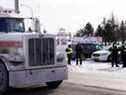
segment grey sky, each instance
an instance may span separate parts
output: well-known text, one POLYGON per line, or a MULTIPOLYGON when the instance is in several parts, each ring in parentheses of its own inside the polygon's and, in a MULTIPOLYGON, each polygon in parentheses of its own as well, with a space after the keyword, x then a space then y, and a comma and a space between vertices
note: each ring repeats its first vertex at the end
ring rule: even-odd
MULTIPOLYGON (((75 32, 82 27, 89 21, 95 27, 102 21, 103 17, 105 17, 109 18, 112 12, 114 12, 115 15, 119 17, 119 19, 126 19, 126 14, 125 10, 126 8, 125 3, 126 5, 125 0, 20 0, 20 3, 27 5, 31 7, 32 7, 34 15, 35 16, 39 17, 43 26, 42 27, 46 29, 49 33, 57 33, 60 27, 63 27, 67 29, 65 30, 73 33, 75 32)), ((15 0, 0 0, 1 1, 0 6, 8 7, 13 8, 13 1, 15 0)), ((31 10, 25 7, 21 7, 21 11, 27 15, 31 15, 31 10)))

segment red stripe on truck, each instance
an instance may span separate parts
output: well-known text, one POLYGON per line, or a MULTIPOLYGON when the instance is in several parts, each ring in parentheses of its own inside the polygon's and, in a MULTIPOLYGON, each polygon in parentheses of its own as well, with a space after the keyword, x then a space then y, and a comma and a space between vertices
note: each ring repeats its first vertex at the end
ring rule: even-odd
POLYGON ((19 41, 0 41, 0 47, 14 47, 19 48, 23 47, 23 43, 19 41))

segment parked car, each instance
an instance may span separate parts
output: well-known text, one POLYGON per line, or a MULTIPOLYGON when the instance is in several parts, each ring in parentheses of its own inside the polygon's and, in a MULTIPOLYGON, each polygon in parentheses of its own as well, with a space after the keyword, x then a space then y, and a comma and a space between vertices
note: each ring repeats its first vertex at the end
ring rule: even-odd
MULTIPOLYGON (((82 49, 83 59, 86 58, 90 58, 92 53, 95 51, 100 50, 104 47, 103 46, 99 44, 91 43, 80 43, 82 47, 83 51, 82 49)), ((76 57, 76 52, 75 47, 76 49, 76 44, 71 44, 73 51, 72 59, 75 59, 76 57)))
MULTIPOLYGON (((96 51, 92 53, 91 58, 92 59, 95 61, 111 61, 112 60, 111 51, 110 50, 111 46, 107 46, 109 47, 106 47, 101 50, 96 51)), ((118 52, 119 56, 118 54, 119 58, 118 56, 118 62, 121 58, 120 52, 118 52)))
POLYGON ((91 58, 92 59, 95 61, 107 61, 111 60, 111 51, 109 51, 109 48, 104 48, 104 49, 96 51, 92 53, 91 58))

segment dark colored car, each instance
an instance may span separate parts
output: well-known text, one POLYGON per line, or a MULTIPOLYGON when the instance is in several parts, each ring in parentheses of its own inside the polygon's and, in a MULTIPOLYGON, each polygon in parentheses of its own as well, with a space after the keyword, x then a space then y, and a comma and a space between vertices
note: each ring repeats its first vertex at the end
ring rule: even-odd
MULTIPOLYGON (((92 53, 95 51, 100 50, 104 47, 103 46, 99 44, 91 43, 80 43, 82 47, 83 50, 82 51, 83 56, 82 54, 84 60, 84 58, 90 58, 92 53)), ((71 44, 72 50, 73 48, 73 52, 72 59, 74 60, 76 57, 76 52, 75 47, 76 49, 76 44, 71 44)))

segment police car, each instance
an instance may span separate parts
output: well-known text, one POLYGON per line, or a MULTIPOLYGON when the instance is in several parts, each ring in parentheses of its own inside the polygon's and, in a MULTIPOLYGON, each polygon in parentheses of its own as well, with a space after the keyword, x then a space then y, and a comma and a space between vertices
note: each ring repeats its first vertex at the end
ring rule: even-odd
MULTIPOLYGON (((92 53, 91 58, 92 60, 97 61, 111 61, 111 53, 110 48, 112 48, 112 44, 109 46, 104 47, 102 50, 99 50, 92 53)), ((118 58, 120 58, 117 60, 120 60, 121 56, 120 55, 120 51, 118 52, 119 56, 118 58)), ((121 46, 121 44, 117 44, 117 47, 120 48, 121 46)))
POLYGON ((109 51, 109 48, 111 47, 106 47, 101 50, 96 51, 92 53, 91 58, 92 59, 95 61, 109 61, 111 58, 111 51, 109 51))

